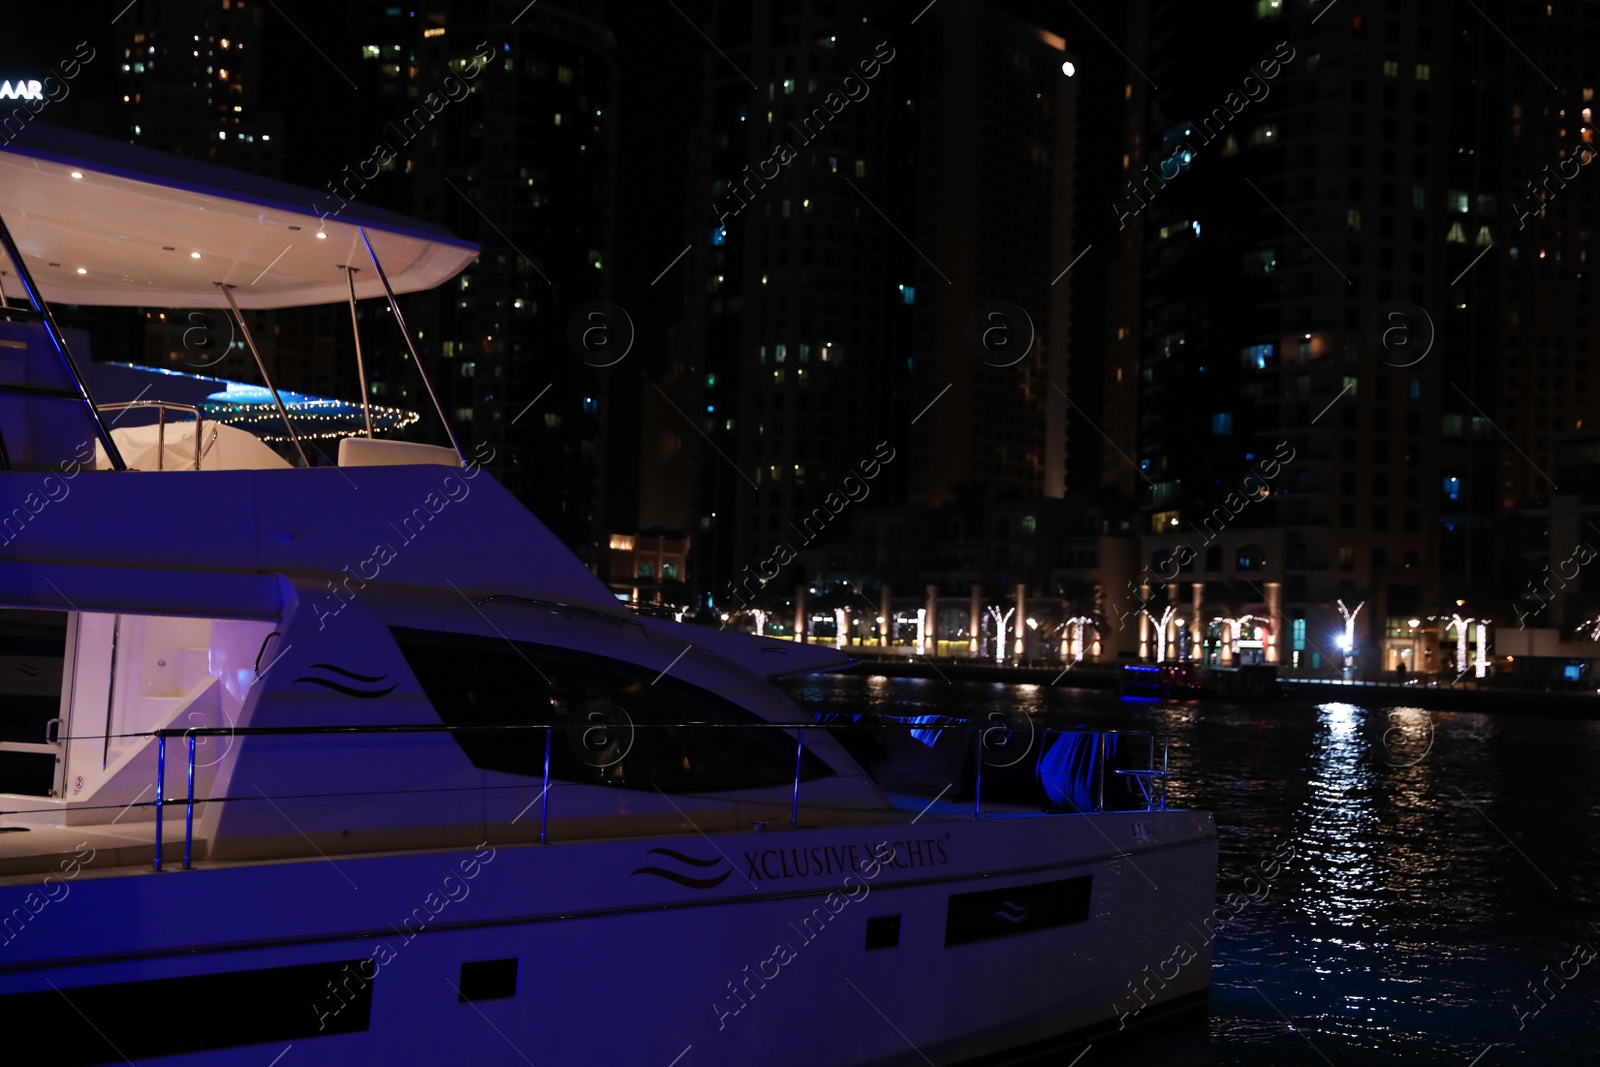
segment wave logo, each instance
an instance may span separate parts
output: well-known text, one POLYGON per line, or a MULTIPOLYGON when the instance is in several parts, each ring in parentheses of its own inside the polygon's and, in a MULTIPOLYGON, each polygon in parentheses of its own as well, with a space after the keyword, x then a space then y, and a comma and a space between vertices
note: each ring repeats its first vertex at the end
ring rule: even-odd
POLYGON ((340 680, 308 675, 295 679, 296 684, 302 682, 317 685, 359 699, 375 699, 388 695, 398 687, 398 683, 393 683, 384 688, 376 687, 386 679, 387 675, 370 676, 359 674, 331 664, 317 663, 311 665, 311 670, 319 670, 340 676, 340 680))
POLYGON ((1028 917, 1028 908, 1010 901, 1005 901, 999 910, 995 911, 995 917, 1012 924, 1019 924, 1028 917))
POLYGON ((702 859, 666 848, 652 848, 648 854, 664 856, 687 870, 672 870, 659 866, 647 865, 632 871, 630 877, 642 874, 654 876, 691 889, 706 890, 719 886, 733 874, 731 864, 718 875, 711 876, 710 871, 728 862, 722 855, 712 859, 702 859))

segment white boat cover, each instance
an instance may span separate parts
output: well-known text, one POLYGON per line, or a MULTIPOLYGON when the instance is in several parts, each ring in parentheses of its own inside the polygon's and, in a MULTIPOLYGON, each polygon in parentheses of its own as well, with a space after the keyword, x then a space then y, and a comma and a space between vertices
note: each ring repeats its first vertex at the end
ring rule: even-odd
MULTIPOLYGON (((191 471, 195 469, 195 419, 168 422, 163 432, 155 425, 112 428, 111 435, 127 466, 138 471, 191 471)), ((291 465, 255 436, 247 431, 210 420, 200 422, 200 470, 257 470, 287 468, 291 465)), ((102 446, 96 442, 96 464, 98 469, 110 469, 110 464, 102 446)))

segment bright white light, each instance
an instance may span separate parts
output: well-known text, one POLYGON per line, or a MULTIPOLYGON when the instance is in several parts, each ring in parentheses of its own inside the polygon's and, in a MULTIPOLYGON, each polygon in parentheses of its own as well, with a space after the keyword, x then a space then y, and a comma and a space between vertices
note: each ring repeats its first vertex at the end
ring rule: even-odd
POLYGON ((318 232, 315 236, 319 239, 326 239, 327 236, 325 232, 318 232))
POLYGON ((1074 76, 1076 72, 1075 64, 1070 61, 1064 61, 1061 68, 1063 74, 1069 78, 1074 76))
POLYGON ((83 179, 83 174, 79 171, 70 171, 70 177, 74 179, 83 179))
POLYGON ((201 258, 201 254, 197 252, 193 252, 190 254, 191 258, 197 259, 201 258))
POLYGON ((80 267, 75 271, 80 275, 86 275, 87 272, 85 268, 80 267))

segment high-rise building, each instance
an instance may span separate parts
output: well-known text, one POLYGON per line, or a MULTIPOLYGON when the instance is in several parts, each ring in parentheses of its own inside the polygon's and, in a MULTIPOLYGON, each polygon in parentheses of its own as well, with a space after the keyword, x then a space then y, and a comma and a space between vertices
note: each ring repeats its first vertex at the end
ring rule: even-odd
MULTIPOLYGON (((330 206, 349 199, 373 201, 435 221, 482 245, 481 258, 448 287, 404 299, 402 309, 462 446, 494 450, 487 467, 584 560, 594 562, 605 531, 601 515, 608 363, 626 340, 626 325, 610 316, 616 161, 617 77, 611 33, 600 20, 601 4, 578 0, 525 3, 461 0, 412 11, 384 3, 366 3, 356 15, 355 32, 364 105, 360 139, 330 173, 330 206)), ((401 406, 430 407, 393 322, 369 327, 373 397, 401 406)))
MULTIPOLYGON (((1452 308, 1451 280, 1489 238, 1477 226, 1468 242, 1455 241, 1450 200, 1465 184, 1473 142, 1450 123, 1452 87, 1475 76, 1446 14, 1359 1, 1344 6, 1272 0, 1218 10, 1156 0, 1134 6, 1133 23, 1149 27, 1148 49, 1127 73, 1128 128, 1122 194, 1112 207, 1127 234, 1126 291, 1139 293, 1137 311, 1122 305, 1106 382, 1115 433, 1130 450, 1155 587, 1201 583, 1204 618, 1251 612, 1272 618, 1266 658, 1306 667, 1336 662, 1337 602, 1367 605, 1359 646, 1370 655, 1390 618, 1423 610, 1441 596, 1441 428, 1462 404, 1452 385, 1471 341, 1452 308), (1433 358, 1414 358, 1427 344, 1432 321, 1433 358)), ((1105 467, 1117 484, 1130 484, 1112 452, 1105 467)), ((1189 603, 1193 590, 1165 590, 1189 603)))
MULTIPOLYGON (((1499 150, 1475 160, 1498 204, 1466 203, 1472 213, 1488 207, 1497 219, 1494 247, 1461 283, 1461 300, 1482 308, 1498 297, 1503 311, 1484 324, 1485 342, 1499 355, 1480 375, 1475 398, 1506 438, 1495 437, 1497 468, 1447 472, 1447 487, 1514 532, 1513 513, 1573 491, 1558 467, 1571 472, 1580 464, 1565 463, 1558 448, 1560 435, 1600 428, 1600 346, 1593 341, 1593 311, 1600 302, 1600 274, 1596 273, 1593 239, 1600 229, 1595 193, 1600 184, 1594 116, 1600 76, 1584 43, 1600 31, 1600 10, 1591 4, 1507 5, 1501 28, 1521 45, 1524 55, 1506 55, 1500 85, 1474 109, 1476 119, 1497 133, 1499 150)), ((1508 576, 1518 591, 1541 576, 1536 566, 1508 576)), ((1458 200, 1452 207, 1467 237, 1475 220, 1458 200)), ((1575 543, 1549 545, 1552 564, 1571 556, 1575 543)), ((1499 542, 1507 556, 1522 548, 1513 534, 1499 542)), ((1579 529, 1575 536, 1600 545, 1600 533, 1579 529)))
POLYGON ((910 467, 906 449, 918 377, 913 351, 919 256, 905 236, 916 228, 914 204, 903 192, 915 185, 917 59, 907 15, 884 4, 848 4, 833 0, 760 0, 756 3, 719 3, 707 31, 721 54, 707 54, 705 110, 689 177, 691 251, 685 262, 686 313, 674 369, 648 413, 688 441, 695 453, 694 577, 700 598, 726 599, 728 582, 785 546, 794 552, 825 533, 828 494, 842 500, 843 479, 875 459, 876 445, 888 441, 895 457, 871 487, 878 499, 903 500, 910 467))
POLYGON ((115 22, 123 104, 127 137, 134 142, 181 155, 194 156, 255 173, 277 176, 281 172, 283 123, 280 115, 262 110, 261 101, 265 5, 253 0, 187 0, 181 3, 140 3, 125 11, 115 22))
POLYGON ((831 522, 848 490, 845 479, 869 464, 873 506, 971 496, 1005 499, 1062 495, 1065 477, 1067 280, 1051 285, 1070 261, 1073 85, 1064 41, 986 4, 957 2, 919 13, 895 5, 771 0, 753 5, 719 4, 708 31, 719 51, 707 59, 706 103, 690 176, 690 251, 685 268, 686 312, 672 372, 656 384, 649 438, 694 452, 696 587, 702 599, 728 597, 728 582, 749 578, 765 559, 786 563, 809 545, 842 536, 848 524, 831 522), (979 360, 970 337, 998 327, 1021 359, 979 360))
POLYGON ((914 497, 935 503, 964 498, 1003 500, 1063 496, 1066 480, 1069 379, 1067 342, 1072 278, 1076 66, 1062 38, 985 2, 966 2, 934 8, 925 17, 929 59, 920 96, 921 154, 917 240, 929 259, 919 263, 917 352, 927 360, 933 393, 917 454, 927 460, 914 474, 914 497))
POLYGON ((1488 5, 1485 12, 1423 2, 1267 0, 1220 10, 1153 0, 1133 5, 1131 39, 1123 193, 1111 207, 1123 227, 1121 282, 1106 382, 1108 434, 1134 462, 1106 453, 1106 482, 1138 492, 1154 586, 1188 601, 1198 582, 1210 616, 1252 611, 1272 617, 1275 659, 1304 667, 1338 662, 1339 606, 1367 605, 1354 633, 1363 667, 1421 669, 1409 622, 1420 613, 1497 615, 1518 575, 1511 512, 1550 493, 1552 433, 1600 416, 1600 397, 1587 373, 1589 198, 1576 185, 1591 138, 1580 41, 1597 16, 1588 6, 1488 5))

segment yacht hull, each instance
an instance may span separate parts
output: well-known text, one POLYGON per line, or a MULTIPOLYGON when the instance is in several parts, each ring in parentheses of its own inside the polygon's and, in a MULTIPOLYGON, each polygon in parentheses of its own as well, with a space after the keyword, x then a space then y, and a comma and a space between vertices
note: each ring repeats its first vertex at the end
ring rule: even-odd
POLYGON ((1040 1051, 1202 1006, 1209 982, 1217 849, 1211 816, 1191 811, 937 819, 864 826, 527 845, 135 873, 86 869, 72 881, 10 878, 1 883, 0 1018, 38 1028, 58 1020, 74 1036, 51 1056, 57 1063, 266 1064, 291 1045, 294 1064, 713 1064, 826 1065, 1011 1062, 1008 1051, 1040 1051))

